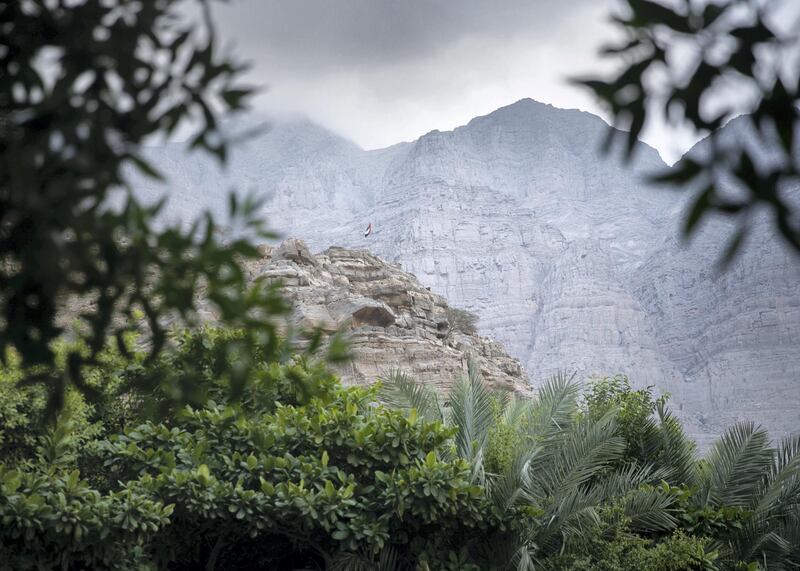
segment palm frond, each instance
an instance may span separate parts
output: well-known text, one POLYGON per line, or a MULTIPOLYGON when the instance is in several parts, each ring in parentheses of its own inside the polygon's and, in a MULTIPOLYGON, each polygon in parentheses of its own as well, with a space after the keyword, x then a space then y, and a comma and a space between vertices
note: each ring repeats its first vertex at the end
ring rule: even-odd
POLYGON ((400 558, 397 550, 390 546, 385 546, 378 555, 378 559, 376 563, 372 557, 362 553, 342 552, 334 556, 328 567, 332 571, 396 571, 400 569, 400 558))
POLYGON ((790 550, 786 557, 786 569, 800 569, 800 513, 795 513, 793 517, 786 520, 783 527, 783 534, 789 543, 793 546, 790 550))
POLYGON ((787 466, 795 464, 800 456, 800 434, 797 435, 785 437, 780 443, 776 452, 776 461, 775 463, 776 471, 780 471, 787 467, 787 466))
POLYGON ((773 459, 773 450, 769 445, 768 434, 762 429, 758 428, 752 423, 738 423, 725 432, 714 444, 707 458, 709 469, 709 478, 704 495, 707 503, 716 506, 722 505, 754 508, 765 478, 772 465, 773 459))
POLYGON ((504 513, 524 498, 524 490, 530 483, 530 468, 532 460, 543 450, 538 446, 532 445, 518 453, 509 469, 487 482, 490 499, 499 510, 504 513))
POLYGON ((503 395, 506 399, 503 403, 502 409, 502 421, 509 426, 516 427, 524 427, 532 416, 534 409, 534 402, 530 399, 517 397, 515 396, 510 397, 503 395))
POLYGON ((528 483, 524 486, 524 500, 545 510, 533 541, 543 550, 542 554, 553 553, 574 539, 580 539, 588 528, 597 525, 599 519, 596 511, 601 493, 595 483, 605 476, 610 465, 621 458, 625 451, 625 441, 614 434, 616 427, 613 414, 608 414, 597 420, 585 419, 567 426, 570 430, 562 432, 558 439, 544 448, 530 463, 528 483))
POLYGON ((454 386, 450 394, 450 422, 456 428, 455 441, 458 454, 472 465, 474 478, 483 479, 483 457, 488 439, 489 431, 494 422, 491 393, 484 383, 477 362, 471 358, 468 365, 468 375, 459 379, 454 386))
POLYGON ((381 388, 378 396, 386 405, 397 409, 416 410, 419 417, 430 422, 436 421, 444 422, 444 412, 437 392, 429 386, 418 382, 408 374, 398 369, 393 369, 381 379, 381 388))
POLYGON ((392 546, 388 546, 383 548, 379 555, 378 561, 378 565, 375 571, 397 571, 400 567, 400 557, 397 551, 392 546))
POLYGON ((755 510, 757 515, 774 519, 788 515, 792 511, 800 509, 800 435, 784 439, 776 450, 773 464, 768 473, 755 510))
POLYGON ((649 464, 643 465, 632 463, 605 475, 593 483, 593 490, 599 502, 603 502, 626 496, 630 492, 639 488, 644 484, 653 484, 661 481, 667 471, 649 464))
POLYGON ((677 525, 677 520, 673 514, 674 508, 677 500, 674 495, 663 493, 657 490, 646 490, 639 489, 631 491, 625 498, 624 503, 625 516, 629 517, 631 530, 644 533, 661 532, 673 530, 677 525))
POLYGON ((511 565, 509 567, 517 571, 537 571, 537 562, 534 554, 537 549, 536 545, 523 542, 516 550, 510 559, 511 565))
POLYGON ((659 424, 655 418, 650 417, 645 419, 640 420, 637 424, 636 431, 628 435, 628 453, 634 457, 642 459, 653 459, 657 457, 660 451, 661 445, 661 434, 659 424))
POLYGON ((551 378, 537 389, 537 396, 532 408, 532 418, 531 429, 538 437, 545 438, 563 431, 567 429, 574 418, 577 407, 577 402, 580 386, 574 380, 575 374, 569 377, 563 373, 559 373, 551 378))
POLYGON ((542 519, 542 524, 535 532, 531 542, 538 546, 538 555, 543 556, 553 554, 561 550, 572 541, 585 537, 586 531, 599 524, 600 521, 596 510, 596 500, 592 494, 582 489, 576 489, 559 496, 548 507, 542 519))
POLYGON ((659 438, 660 449, 657 460, 659 466, 669 470, 663 478, 671 484, 681 484, 694 485, 698 484, 698 468, 696 456, 696 445, 685 433, 679 420, 672 415, 665 407, 663 402, 657 402, 657 415, 660 423, 659 438))
POLYGON ((551 448, 548 454, 540 456, 532 467, 534 480, 540 485, 544 494, 549 495, 577 488, 603 472, 614 462, 622 458, 626 449, 626 444, 623 438, 615 435, 616 426, 613 411, 596 420, 584 418, 564 437, 558 441, 558 446, 551 448))
POLYGON ((727 539, 723 552, 731 562, 744 561, 758 561, 762 569, 770 570, 777 569, 786 569, 786 560, 795 546, 782 535, 772 522, 756 519, 747 520, 727 539))

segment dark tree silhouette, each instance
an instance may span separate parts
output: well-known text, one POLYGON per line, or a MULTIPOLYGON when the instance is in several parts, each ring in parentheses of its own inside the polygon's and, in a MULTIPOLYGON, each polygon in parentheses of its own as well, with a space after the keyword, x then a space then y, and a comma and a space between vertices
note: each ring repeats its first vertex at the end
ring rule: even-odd
MULTIPOLYGON (((277 347, 274 317, 287 309, 276 289, 259 282, 247 283, 241 261, 258 253, 245 237, 222 244, 215 232, 210 213, 187 228, 155 224, 159 207, 145 207, 136 200, 124 176, 129 165, 149 177, 162 178, 142 156, 142 144, 153 136, 168 136, 182 125, 195 128, 187 147, 209 152, 225 163, 229 142, 219 126, 220 116, 242 110, 252 90, 239 83, 244 67, 218 51, 208 0, 198 0, 200 20, 191 22, 177 0, 100 0, 68 1, 21 0, 0 3, 0 287, 0 354, 4 359, 11 348, 19 352, 29 380, 49 385, 51 410, 59 407, 69 382, 92 394, 81 372, 114 337, 125 352, 124 334, 141 311, 153 360, 165 346, 165 323, 178 316, 187 325, 195 322, 200 297, 207 299, 224 324, 248 332, 225 348, 235 365, 226 370, 234 392, 240 391, 250 366, 248 355, 254 345, 277 347), (78 345, 67 354, 67 367, 56 367, 52 341, 63 333, 57 319, 72 297, 90 301, 77 326, 78 345)), ((268 235, 253 200, 238 200, 232 195, 229 214, 250 238, 268 235)))
POLYGON ((701 220, 713 211, 737 218, 738 227, 722 255, 723 263, 733 258, 746 234, 750 218, 757 207, 769 207, 776 227, 785 240, 800 254, 800 214, 785 193, 800 184, 800 151, 797 144, 799 89, 796 65, 800 52, 796 24, 793 35, 779 34, 770 23, 771 11, 778 3, 739 0, 705 1, 680 0, 669 4, 649 0, 626 0, 623 12, 612 19, 628 39, 624 44, 604 47, 601 53, 621 62, 621 70, 609 79, 581 79, 576 81, 591 90, 611 113, 614 125, 628 132, 611 131, 608 143, 618 136, 626 138, 628 157, 634 152, 637 138, 654 113, 662 113, 670 124, 688 126, 702 134, 708 133, 708 154, 683 158, 674 169, 652 176, 654 181, 672 186, 677 184, 699 188, 683 225, 684 236, 690 236, 701 220), (721 142, 718 129, 742 111, 740 103, 745 94, 752 95, 754 103, 747 119, 757 140, 751 146, 742 140, 721 142), (722 180, 733 181, 739 193, 720 192, 722 180), (759 161, 755 147, 767 150, 775 160, 759 161), (730 93, 730 84, 737 85, 735 93, 730 93))

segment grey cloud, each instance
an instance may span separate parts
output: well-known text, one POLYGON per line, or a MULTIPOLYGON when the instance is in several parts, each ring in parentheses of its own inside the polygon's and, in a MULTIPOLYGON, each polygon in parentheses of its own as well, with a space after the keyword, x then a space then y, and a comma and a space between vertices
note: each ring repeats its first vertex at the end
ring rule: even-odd
POLYGON ((492 41, 528 33, 532 42, 551 36, 558 22, 586 5, 601 3, 611 6, 611 0, 280 0, 239 0, 217 10, 217 14, 223 31, 260 59, 268 59, 276 66, 307 70, 343 66, 378 66, 427 57, 463 39, 492 41))
MULTIPOLYGON (((254 101, 258 114, 302 114, 369 149, 412 139, 433 129, 450 129, 526 96, 561 107, 600 112, 590 95, 566 83, 566 77, 598 72, 603 66, 596 56, 598 47, 612 36, 607 20, 618 0, 233 0, 214 9, 222 38, 234 43, 238 55, 254 64, 249 80, 267 89, 254 101)), ((690 136, 682 141, 658 126, 645 132, 645 139, 674 159, 694 141, 690 136)))

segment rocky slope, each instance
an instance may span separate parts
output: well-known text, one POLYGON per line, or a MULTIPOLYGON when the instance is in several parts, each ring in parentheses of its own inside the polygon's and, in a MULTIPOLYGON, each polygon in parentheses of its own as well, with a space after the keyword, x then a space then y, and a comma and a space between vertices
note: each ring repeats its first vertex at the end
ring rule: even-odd
POLYGON ((329 334, 339 330, 346 334, 354 355, 354 360, 338 369, 345 383, 370 384, 393 369, 401 369, 445 394, 459 375, 466 374, 468 359, 472 357, 478 360, 485 382, 494 389, 522 394, 530 393, 530 386, 519 362, 509 356, 499 344, 452 327, 445 300, 420 284, 415 277, 363 250, 352 250, 335 247, 313 256, 302 240, 288 239, 275 248, 263 247, 264 258, 248 266, 251 277, 265 277, 268 281, 279 280, 284 284, 284 293, 294 304, 293 322, 301 326, 320 327, 329 334))
MULTIPOLYGON (((152 160, 169 175, 172 201, 167 215, 189 219, 204 205, 220 211, 227 189, 256 190, 267 202, 263 213, 283 235, 302 236, 315 251, 335 245, 366 249, 418 276, 420 282, 456 306, 476 311, 481 317, 480 328, 523 362, 534 384, 558 370, 576 370, 581 377, 625 372, 637 386, 652 384, 674 395, 674 403, 701 444, 736 419, 753 419, 766 425, 775 436, 800 430, 800 355, 796 351, 800 330, 800 263, 764 230, 759 230, 727 274, 719 276, 712 269, 727 233, 723 223, 709 225, 694 246, 685 248, 676 237, 682 206, 672 193, 647 187, 641 174, 665 167, 654 150, 640 143, 635 160, 627 164, 598 150, 608 126, 595 116, 523 100, 449 132, 432 131, 415 141, 368 152, 308 122, 276 123, 269 133, 238 148, 227 173, 215 173, 208 159, 190 158, 172 147, 153 149, 152 160), (371 221, 374 233, 365 239, 362 231, 371 221)), ((149 200, 165 191, 144 180, 135 187, 149 200)))

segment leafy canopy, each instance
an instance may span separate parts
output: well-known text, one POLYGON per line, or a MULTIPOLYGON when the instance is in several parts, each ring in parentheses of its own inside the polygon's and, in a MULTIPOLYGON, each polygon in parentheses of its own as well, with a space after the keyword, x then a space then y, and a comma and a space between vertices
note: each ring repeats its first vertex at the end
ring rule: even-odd
POLYGON ((3 433, 4 464, 0 465, 0 569, 257 569, 298 568, 413 570, 605 569, 610 571, 771 570, 794 568, 800 560, 800 438, 772 445, 764 431, 746 423, 733 426, 700 461, 677 421, 645 390, 632 390, 623 377, 597 383, 581 399, 578 384, 562 376, 541 385, 534 400, 489 392, 474 364, 444 400, 406 375, 392 374, 380 388, 343 388, 325 366, 302 355, 258 361, 240 399, 233 401, 219 370, 226 368, 223 347, 241 333, 206 329, 186 334, 158 364, 136 354, 136 367, 110 348, 102 352, 102 363, 87 368, 90 377, 108 376, 103 389, 123 388, 115 397, 89 403, 73 389, 56 424, 48 428, 29 420, 44 411, 44 398, 26 402, 24 396, 42 387, 18 386, 19 362, 0 370, 0 420, 12 419, 12 430, 3 433), (155 386, 150 394, 133 392, 124 376, 146 374, 140 369, 180 369, 186 360, 196 361, 204 404, 179 408, 163 422, 148 419, 146 399, 161 399, 171 384, 155 386), (17 455, 5 455, 20 444, 17 455))
MULTIPOLYGON (((472 482, 469 463, 453 456, 452 430, 435 421, 408 418, 402 413, 377 404, 376 389, 343 388, 325 367, 302 356, 282 362, 259 360, 259 375, 248 384, 241 399, 232 403, 222 381, 214 380, 218 350, 233 333, 207 330, 190 334, 170 360, 200 359, 209 398, 203 406, 184 408, 161 423, 131 416, 121 434, 104 430, 107 410, 96 409, 93 439, 68 431, 32 435, 41 445, 14 465, 0 465, 0 569, 6 563, 15 569, 49 568, 168 569, 323 568, 360 564, 367 568, 387 559, 407 569, 423 564, 434 568, 469 569, 471 564, 461 546, 478 543, 483 530, 497 527, 499 521, 481 488, 472 482), (44 443, 59 438, 58 453, 46 457, 44 443), (313 394, 297 390, 299 378, 316 388, 313 394)), ((9 382, 10 392, 27 390, 9 382)))

